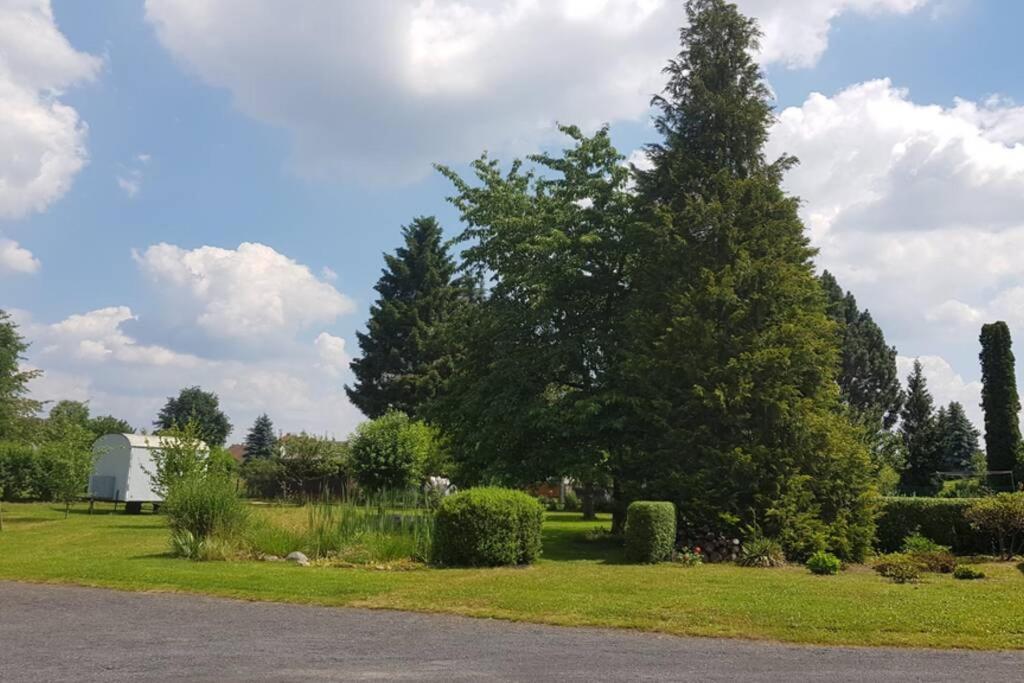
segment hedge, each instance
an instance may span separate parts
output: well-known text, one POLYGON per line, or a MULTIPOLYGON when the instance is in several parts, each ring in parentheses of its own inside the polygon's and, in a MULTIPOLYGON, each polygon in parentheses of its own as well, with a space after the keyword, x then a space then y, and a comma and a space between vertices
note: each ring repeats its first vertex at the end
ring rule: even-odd
POLYGON ((670 502, 636 501, 628 506, 625 533, 625 546, 627 561, 643 563, 655 563, 671 559, 676 533, 676 514, 675 505, 670 502))
POLYGON ((486 566, 523 565, 532 563, 541 554, 541 530, 544 512, 542 506, 532 497, 521 491, 491 487, 469 489, 444 498, 436 511, 433 545, 433 558, 436 563, 448 566, 486 566))
POLYGON ((990 536, 973 528, 965 516, 965 510, 980 499, 970 498, 889 497, 883 499, 881 513, 877 521, 877 548, 883 552, 896 552, 901 549, 904 538, 916 531, 939 544, 948 546, 956 554, 987 553, 993 552, 993 543, 990 536))

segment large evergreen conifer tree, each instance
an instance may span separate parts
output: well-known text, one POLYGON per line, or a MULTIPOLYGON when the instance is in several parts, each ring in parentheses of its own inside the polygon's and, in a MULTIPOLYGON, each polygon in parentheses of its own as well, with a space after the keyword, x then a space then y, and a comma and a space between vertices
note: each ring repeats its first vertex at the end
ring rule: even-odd
POLYGON ((393 254, 384 254, 386 266, 375 288, 380 295, 371 309, 366 333, 356 333, 363 356, 353 360, 351 366, 356 378, 354 385, 345 387, 348 396, 368 417, 377 418, 395 409, 413 417, 422 417, 422 406, 434 397, 443 379, 450 371, 451 358, 442 334, 442 326, 465 297, 466 289, 454 278, 455 266, 442 240, 442 229, 433 217, 419 217, 403 229, 404 245, 393 254))
POLYGON ((270 459, 274 454, 277 443, 277 439, 272 422, 268 415, 264 413, 257 418, 248 433, 245 442, 245 461, 256 459, 270 459))
POLYGON ((837 323, 842 342, 838 380, 843 401, 866 420, 887 430, 895 424, 904 398, 898 377, 895 348, 886 344, 884 334, 867 310, 860 311, 852 293, 843 291, 833 275, 825 270, 820 279, 826 293, 829 316, 837 323))
POLYGON ((984 412, 986 453, 989 471, 1008 471, 1018 468, 1021 443, 1019 416, 1021 406, 1016 385, 1015 364, 1009 328, 1004 321, 983 325, 980 336, 981 348, 980 356, 982 376, 982 405, 984 412))
POLYGON ((972 464, 972 458, 979 449, 979 432, 970 421, 960 403, 954 401, 941 411, 936 420, 938 432, 938 441, 941 453, 938 463, 940 471, 964 471, 969 470, 972 464))
POLYGON ((635 381, 631 401, 646 424, 638 469, 646 473, 644 493, 677 500, 687 524, 714 526, 756 524, 779 537, 790 556, 801 557, 825 545, 845 557, 860 558, 873 537, 871 464, 856 428, 840 414, 837 381, 838 347, 835 326, 826 314, 825 297, 813 271, 812 250, 797 213, 798 202, 779 187, 785 170, 795 162, 790 156, 768 163, 763 150, 772 116, 771 98, 754 58, 760 34, 755 23, 723 0, 690 0, 679 56, 665 69, 670 78, 663 97, 656 98, 656 125, 664 140, 647 148, 653 169, 639 174, 639 199, 646 209, 650 228, 644 248, 645 279, 637 283, 637 344, 631 351, 635 381))
POLYGON ((935 485, 934 474, 942 469, 942 453, 938 426, 932 397, 920 362, 915 360, 912 372, 907 379, 906 399, 900 414, 901 420, 899 430, 904 442, 907 460, 906 468, 902 474, 901 485, 904 491, 910 493, 929 494, 934 492, 935 485))

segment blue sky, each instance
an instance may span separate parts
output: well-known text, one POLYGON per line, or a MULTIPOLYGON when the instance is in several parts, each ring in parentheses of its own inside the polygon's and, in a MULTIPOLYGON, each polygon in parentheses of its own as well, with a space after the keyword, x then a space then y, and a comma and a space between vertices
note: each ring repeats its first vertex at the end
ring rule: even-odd
MULTIPOLYGON (((0 112, 1 133, 6 126, 18 152, 0 163, 0 181, 13 189, 0 197, 0 307, 13 311, 33 345, 29 362, 47 373, 32 389, 41 399, 75 398, 146 427, 165 397, 188 383, 216 389, 241 435, 258 412, 268 411, 280 429, 346 434, 361 418, 341 392, 381 265, 380 252, 396 247, 400 226, 419 214, 437 214, 450 233, 458 229, 446 183, 428 168, 432 160, 462 167, 485 147, 504 159, 558 144, 550 129, 555 120, 592 126, 607 120, 624 155, 652 139, 645 103, 662 79, 657 70, 672 54, 682 3, 645 0, 488 1, 459 12, 454 2, 357 3, 166 0, 85 3, 69 0, 0 1, 0 43, 8 36, 14 49, 0 53, 0 112)), ((741 7, 762 19, 766 32, 762 59, 782 116, 770 150, 794 152, 804 161, 788 187, 805 199, 804 214, 821 259, 877 316, 905 366, 922 356, 938 401, 961 400, 977 420, 977 334, 980 323, 998 317, 1024 323, 1024 268, 1011 261, 1024 242, 1024 109, 1016 36, 1024 6, 993 0, 746 0, 741 7)))

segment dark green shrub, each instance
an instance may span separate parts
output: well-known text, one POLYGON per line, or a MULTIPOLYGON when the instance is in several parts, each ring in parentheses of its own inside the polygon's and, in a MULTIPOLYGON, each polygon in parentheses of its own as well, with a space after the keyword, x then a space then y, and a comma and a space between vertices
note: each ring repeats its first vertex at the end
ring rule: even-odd
POLYGON ((819 575, 834 575, 839 573, 842 565, 841 561, 833 554, 823 551, 819 551, 811 556, 806 563, 807 568, 813 573, 819 575))
POLYGON ((433 558, 436 563, 448 566, 493 566, 530 564, 540 555, 543 508, 534 498, 523 492, 507 489, 487 487, 470 489, 446 497, 440 504, 436 512, 433 545, 433 558))
POLYGON ((210 539, 216 538, 221 542, 227 542, 240 537, 244 530, 248 517, 247 510, 237 493, 234 480, 224 475, 214 474, 190 473, 175 480, 168 488, 163 506, 172 535, 172 547, 181 554, 196 559, 204 559, 198 549, 210 539))
POLYGON ((767 568, 782 566, 785 562, 785 554, 781 543, 775 539, 758 533, 749 536, 743 543, 739 558, 737 562, 740 566, 767 568))
POLYGON ((640 563, 655 563, 671 559, 676 535, 676 506, 670 502, 636 501, 628 506, 625 533, 625 550, 627 560, 640 563))
POLYGON ((565 493, 563 509, 567 512, 576 512, 581 509, 581 505, 579 497, 575 492, 570 490, 565 493))
POLYGON ((0 442, 0 498, 10 501, 46 498, 41 458, 33 446, 26 444, 10 442, 0 442))
POLYGON ((893 552, 901 549, 907 536, 918 533, 939 544, 948 547, 956 554, 981 554, 993 552, 993 544, 990 535, 973 528, 966 516, 967 509, 980 499, 960 498, 956 499, 913 497, 891 497, 883 499, 881 513, 877 521, 877 548, 884 552, 893 552))
POLYGON ((953 572, 953 578, 961 580, 976 580, 985 578, 984 572, 966 565, 958 565, 953 572))
POLYGON ((888 578, 896 583, 906 583, 915 582, 920 579, 921 568, 919 563, 912 556, 902 553, 892 553, 878 557, 873 565, 874 570, 882 576, 888 578))

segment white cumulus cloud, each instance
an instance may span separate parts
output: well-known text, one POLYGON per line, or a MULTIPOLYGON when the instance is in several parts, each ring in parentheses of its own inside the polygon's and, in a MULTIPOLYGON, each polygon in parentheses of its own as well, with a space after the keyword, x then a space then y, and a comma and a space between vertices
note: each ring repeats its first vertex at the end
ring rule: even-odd
POLYGON ((7 273, 35 273, 40 269, 41 265, 38 259, 36 259, 30 251, 20 246, 16 241, 0 238, 0 275, 7 273))
POLYGON ((0 5, 0 151, 0 218, 15 219, 44 209, 68 190, 75 176, 86 162, 85 138, 87 129, 74 109, 60 101, 60 95, 66 88, 93 80, 103 64, 99 58, 75 50, 57 27, 49 0, 8 0, 0 5))
MULTIPOLYGON (((591 125, 646 116, 650 97, 663 86, 661 68, 678 51, 677 30, 685 18, 678 0, 398 0, 391 2, 341 2, 310 0, 288 3, 253 3, 242 0, 146 0, 146 13, 161 43, 187 67, 211 85, 228 89, 241 112, 288 132, 293 142, 293 166, 305 175, 382 181, 411 180, 429 172, 431 162, 460 162, 476 156, 486 147, 495 152, 529 152, 552 134, 555 121, 591 125)), ((928 0, 741 0, 740 7, 760 19, 766 32, 761 61, 797 67, 813 65, 826 48, 830 23, 843 13, 911 12, 928 0)))
POLYGON ((189 250, 162 242, 134 255, 139 266, 163 291, 175 299, 179 310, 191 310, 196 324, 210 336, 234 339, 251 339, 266 335, 273 337, 294 337, 295 332, 313 324, 333 322, 338 316, 354 311, 354 303, 327 282, 315 276, 309 268, 265 245, 257 243, 242 243, 236 250, 207 246, 189 250))

